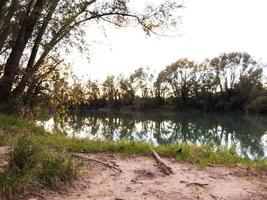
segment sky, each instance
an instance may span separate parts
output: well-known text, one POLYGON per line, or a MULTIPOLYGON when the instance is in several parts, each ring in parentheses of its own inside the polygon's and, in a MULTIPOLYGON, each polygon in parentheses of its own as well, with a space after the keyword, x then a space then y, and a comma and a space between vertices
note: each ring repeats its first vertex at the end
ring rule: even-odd
MULTIPOLYGON (((179 10, 181 20, 175 32, 165 31, 170 37, 161 37, 153 35, 148 38, 140 28, 132 27, 120 29, 109 25, 101 27, 89 27, 86 36, 90 51, 89 55, 81 54, 74 52, 69 57, 70 62, 72 63, 75 74, 82 80, 94 79, 103 80, 108 75, 117 75, 121 73, 126 75, 140 67, 149 67, 151 71, 157 73, 165 67, 181 58, 185 57, 200 62, 206 58, 212 58, 224 52, 239 51, 245 51, 252 55, 255 59, 267 62, 267 0, 184 0, 184 8, 179 10), (90 62, 87 58, 89 56, 90 62)), ((133 0, 134 6, 139 7, 141 1, 133 0)), ((151 0, 148 2, 153 2, 158 0, 151 0)))

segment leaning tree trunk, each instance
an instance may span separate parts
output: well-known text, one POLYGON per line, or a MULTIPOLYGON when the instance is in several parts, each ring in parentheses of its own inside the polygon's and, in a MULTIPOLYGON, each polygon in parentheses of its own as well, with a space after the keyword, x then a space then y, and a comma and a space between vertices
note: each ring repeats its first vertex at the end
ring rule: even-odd
POLYGON ((10 96, 15 77, 17 75, 18 71, 19 63, 23 54, 23 52, 29 39, 30 39, 35 26, 40 16, 45 0, 37 0, 31 13, 26 18, 21 29, 14 46, 7 61, 5 65, 4 74, 1 79, 0 82, 0 102, 6 101, 9 97, 10 96))
POLYGON ((16 10, 18 5, 19 0, 13 0, 11 3, 10 7, 8 9, 6 16, 4 16, 4 20, 2 16, 3 14, 1 10, 0 13, 0 19, 2 22, 0 36, 0 52, 1 52, 4 46, 9 34, 10 30, 10 22, 15 13, 16 10))
MULTIPOLYGON (((75 21, 75 19, 88 7, 86 6, 79 12, 75 15, 70 17, 67 21, 58 31, 47 45, 47 48, 45 48, 41 55, 35 63, 34 65, 34 62, 36 58, 37 53, 42 37, 43 33, 41 32, 46 30, 45 29, 48 25, 45 23, 49 23, 49 18, 51 18, 53 11, 56 7, 59 1, 60 0, 57 0, 51 7, 50 11, 52 12, 47 14, 46 19, 40 30, 39 34, 40 38, 39 39, 37 38, 29 60, 25 74, 18 85, 14 90, 12 95, 16 97, 21 95, 25 89, 25 88, 27 84, 35 73, 37 72, 44 62, 46 58, 52 49, 70 32, 70 30, 74 28, 75 27, 70 25, 75 21)), ((93 0, 87 4, 91 5, 95 1, 93 0)))
POLYGON ((50 5, 49 10, 42 25, 39 30, 33 46, 31 54, 24 74, 17 87, 13 90, 12 95, 15 97, 20 96, 23 92, 27 84, 27 83, 31 78, 35 71, 33 68, 40 45, 44 34, 50 21, 55 10, 59 2, 59 0, 56 0, 50 5))

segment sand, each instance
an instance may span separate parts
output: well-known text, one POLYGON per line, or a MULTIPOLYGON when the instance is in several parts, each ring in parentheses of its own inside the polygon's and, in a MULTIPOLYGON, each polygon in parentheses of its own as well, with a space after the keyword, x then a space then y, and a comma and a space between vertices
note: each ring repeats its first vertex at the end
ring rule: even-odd
POLYGON ((167 160, 173 168, 175 174, 168 176, 161 172, 153 158, 143 157, 136 157, 126 158, 124 157, 104 154, 90 155, 86 154, 92 158, 100 159, 110 163, 116 163, 122 171, 121 172, 94 162, 88 162, 82 173, 82 177, 71 186, 65 187, 64 192, 44 193, 45 200, 86 200, 90 199, 95 200, 139 200, 143 199, 152 200, 176 200, 181 199, 185 200, 189 199, 222 200, 243 200, 247 199, 254 200, 267 200, 267 173, 257 174, 252 172, 241 166, 232 167, 218 166, 210 166, 203 169, 191 164, 179 162, 169 159, 167 160))

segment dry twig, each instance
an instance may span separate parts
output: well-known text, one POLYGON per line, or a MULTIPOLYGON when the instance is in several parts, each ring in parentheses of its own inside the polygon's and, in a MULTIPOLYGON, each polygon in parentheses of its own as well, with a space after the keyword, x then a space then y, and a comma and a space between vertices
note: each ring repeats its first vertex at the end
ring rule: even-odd
POLYGON ((88 157, 88 156, 76 153, 72 153, 71 155, 75 157, 77 157, 83 159, 87 161, 91 161, 102 164, 103 165, 116 170, 120 172, 122 172, 122 171, 118 166, 117 164, 110 164, 106 162, 96 159, 88 157))

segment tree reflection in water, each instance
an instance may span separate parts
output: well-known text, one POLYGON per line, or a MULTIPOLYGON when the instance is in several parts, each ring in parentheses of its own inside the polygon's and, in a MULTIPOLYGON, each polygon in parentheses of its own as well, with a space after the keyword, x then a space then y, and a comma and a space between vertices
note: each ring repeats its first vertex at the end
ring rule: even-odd
POLYGON ((54 128, 63 131, 68 135, 86 138, 97 139, 122 140, 135 140, 150 143, 157 145, 162 144, 169 144, 179 142, 189 142, 199 144, 213 143, 228 147, 236 143, 240 154, 254 158, 267 156, 266 147, 266 141, 263 142, 264 134, 266 138, 267 130, 267 118, 262 116, 245 116, 237 114, 223 114, 191 112, 185 113, 133 113, 111 112, 89 112, 71 115, 62 120, 54 119, 54 128))

